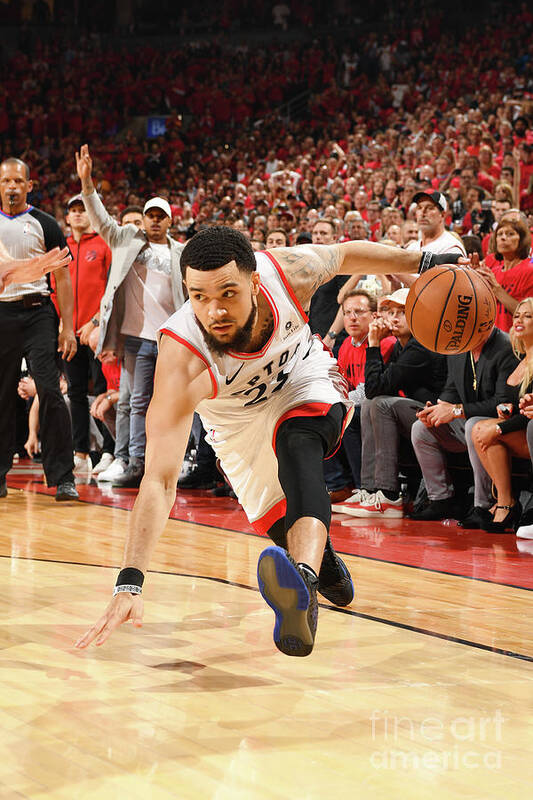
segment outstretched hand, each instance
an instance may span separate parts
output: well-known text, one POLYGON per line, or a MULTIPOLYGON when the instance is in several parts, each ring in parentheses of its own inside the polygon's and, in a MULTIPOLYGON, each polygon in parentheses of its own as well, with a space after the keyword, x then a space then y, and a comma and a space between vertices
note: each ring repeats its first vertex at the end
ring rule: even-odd
POLYGON ((83 188, 83 184, 91 180, 93 163, 89 151, 88 144, 81 145, 80 151, 75 153, 77 173, 82 183, 83 188))
POLYGON ((68 247, 61 249, 57 247, 44 254, 30 259, 17 260, 0 256, 0 292, 11 283, 22 283, 34 281, 48 273, 62 267, 66 267, 71 260, 70 252, 68 247))
POLYGON ((93 640, 97 646, 102 645, 119 625, 131 620, 134 627, 142 627, 143 605, 142 595, 137 594, 133 595, 128 592, 121 592, 113 597, 102 617, 77 640, 74 646, 79 649, 85 649, 93 640))

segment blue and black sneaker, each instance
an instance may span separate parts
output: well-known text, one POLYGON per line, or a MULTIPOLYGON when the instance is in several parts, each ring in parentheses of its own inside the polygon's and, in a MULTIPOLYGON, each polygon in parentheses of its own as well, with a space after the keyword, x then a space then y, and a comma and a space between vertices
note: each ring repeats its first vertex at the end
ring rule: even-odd
POLYGON ((349 571, 345 563, 335 552, 328 537, 328 542, 327 542, 318 577, 318 592, 333 604, 342 607, 349 605, 353 601, 355 594, 354 585, 349 571))
POLYGON ((260 592, 275 613, 276 619, 273 636, 275 644, 281 652, 291 656, 308 656, 313 648, 317 625, 318 609, 316 594, 318 581, 314 573, 302 564, 297 564, 285 549, 275 546, 270 546, 265 549, 259 557, 257 574, 260 592))

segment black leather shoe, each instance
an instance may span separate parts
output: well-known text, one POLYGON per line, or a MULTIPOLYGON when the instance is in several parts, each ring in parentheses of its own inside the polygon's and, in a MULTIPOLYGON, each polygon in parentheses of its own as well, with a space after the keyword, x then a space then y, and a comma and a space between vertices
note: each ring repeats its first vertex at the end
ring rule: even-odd
POLYGON ((179 489, 184 489, 191 490, 195 489, 200 490, 210 490, 215 488, 220 481, 218 474, 206 473, 200 470, 196 469, 178 481, 177 485, 179 489))
POLYGON ((455 514, 457 513, 456 505, 453 497, 442 500, 429 501, 428 505, 422 510, 411 515, 411 519, 419 521, 430 521, 451 518, 455 518, 455 514))
POLYGON ((352 496, 355 490, 353 486, 345 486, 341 488, 334 490, 328 490, 329 497, 332 505, 340 503, 352 496))
POLYGON ((4 479, 0 481, 0 499, 6 497, 8 493, 7 490, 7 484, 5 479, 4 479))
POLYGON ((55 499, 59 502, 68 501, 79 500, 79 495, 75 487, 75 483, 72 481, 65 481, 58 484, 57 486, 55 499))
POLYGON ((137 462, 131 463, 126 468, 123 473, 112 481, 112 487, 121 488, 138 488, 144 475, 144 464, 141 462, 137 462))
POLYGON ((493 522, 493 517, 489 510, 489 509, 474 506, 467 516, 458 521, 458 526, 467 529, 476 529, 487 530, 486 526, 493 522))
POLYGON ((498 522, 493 521, 484 529, 488 532, 493 533, 514 533, 517 528, 522 512, 522 508, 520 502, 516 501, 513 505, 497 505, 495 509, 505 509, 507 513, 504 519, 498 522))

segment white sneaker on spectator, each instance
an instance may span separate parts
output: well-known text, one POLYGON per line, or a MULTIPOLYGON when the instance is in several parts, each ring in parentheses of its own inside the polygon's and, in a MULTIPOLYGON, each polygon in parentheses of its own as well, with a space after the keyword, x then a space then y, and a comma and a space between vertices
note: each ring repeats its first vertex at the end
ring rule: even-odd
POLYGON ((104 471, 98 474, 97 479, 99 481, 107 481, 111 482, 122 475, 126 468, 126 464, 122 460, 117 458, 113 460, 112 464, 104 471))
POLYGON ((332 511, 343 513, 351 513, 350 511, 346 511, 346 508, 352 508, 354 504, 358 504, 362 502, 366 502, 370 494, 365 489, 361 488, 362 489, 356 489, 354 493, 347 499, 342 502, 343 503, 332 504, 332 511))
POLYGON ((103 472, 110 467, 114 460, 112 453, 104 452, 101 457, 99 461, 92 470, 92 475, 98 475, 103 472))
POLYGON ((74 455, 74 472, 81 475, 84 474, 86 475, 91 473, 92 467, 91 457, 88 454, 86 458, 81 457, 83 456, 74 455))
POLYGON ((344 503, 344 512, 353 516, 365 518, 371 517, 390 518, 404 518, 403 498, 401 496, 396 500, 391 500, 386 497, 380 489, 376 493, 368 495, 361 502, 352 502, 352 498, 344 503))

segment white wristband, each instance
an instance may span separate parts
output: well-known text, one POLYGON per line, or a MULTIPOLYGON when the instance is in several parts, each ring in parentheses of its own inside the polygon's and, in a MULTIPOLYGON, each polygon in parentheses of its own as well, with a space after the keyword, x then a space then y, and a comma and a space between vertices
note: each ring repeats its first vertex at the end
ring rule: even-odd
POLYGON ((135 585, 119 585, 114 587, 113 596, 119 593, 124 592, 128 592, 134 594, 142 594, 142 587, 135 585))

